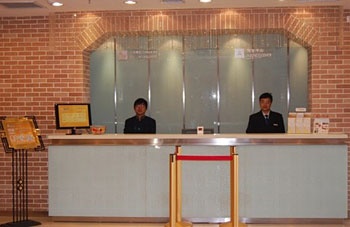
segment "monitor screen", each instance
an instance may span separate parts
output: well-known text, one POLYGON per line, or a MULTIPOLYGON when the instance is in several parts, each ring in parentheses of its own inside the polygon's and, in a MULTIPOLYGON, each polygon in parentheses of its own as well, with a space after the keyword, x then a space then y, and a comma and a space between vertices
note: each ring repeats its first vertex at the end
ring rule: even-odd
POLYGON ((57 129, 70 129, 72 132, 67 134, 77 134, 75 129, 84 128, 89 128, 91 124, 91 117, 90 104, 88 103, 57 103, 59 104, 55 104, 55 108, 56 126, 57 129))

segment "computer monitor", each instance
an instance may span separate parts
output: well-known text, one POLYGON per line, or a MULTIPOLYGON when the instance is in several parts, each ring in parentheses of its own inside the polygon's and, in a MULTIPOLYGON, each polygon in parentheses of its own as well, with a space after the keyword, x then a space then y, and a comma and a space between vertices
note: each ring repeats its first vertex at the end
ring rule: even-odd
POLYGON ((92 120, 91 117, 90 103, 58 103, 54 105, 56 106, 55 107, 56 129, 67 129, 72 130, 66 134, 74 135, 78 134, 76 130, 77 129, 79 129, 90 128, 92 120))

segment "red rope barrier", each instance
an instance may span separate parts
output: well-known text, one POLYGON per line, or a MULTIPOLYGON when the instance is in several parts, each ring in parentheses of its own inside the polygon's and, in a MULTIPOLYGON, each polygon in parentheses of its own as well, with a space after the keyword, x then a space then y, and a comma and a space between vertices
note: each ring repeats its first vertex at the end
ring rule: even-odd
POLYGON ((190 161, 230 161, 232 160, 232 156, 206 156, 188 155, 177 155, 177 160, 190 161))

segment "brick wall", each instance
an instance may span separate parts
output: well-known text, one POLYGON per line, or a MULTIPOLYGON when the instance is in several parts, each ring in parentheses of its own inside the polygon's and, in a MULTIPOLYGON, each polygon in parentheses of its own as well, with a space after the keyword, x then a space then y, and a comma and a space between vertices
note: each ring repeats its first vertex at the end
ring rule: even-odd
MULTIPOLYGON (((195 10, 139 11, 92 12, 60 13, 39 17, 0 18, 0 116, 14 116, 35 115, 37 119, 46 147, 50 143, 45 139, 46 135, 55 133, 54 104, 58 102, 89 102, 89 53, 111 35, 122 34, 145 34, 152 32, 179 34, 194 32, 223 32, 227 31, 242 32, 263 32, 278 31, 306 46, 310 51, 309 84, 309 103, 313 115, 331 118, 330 132, 339 132, 349 134, 350 130, 350 24, 346 22, 346 16, 350 16, 350 10, 344 10, 339 7, 310 7, 308 8, 263 8, 195 10)), ((31 211, 48 211, 48 196, 47 151, 29 153, 30 202, 29 207, 31 211)), ((0 211, 12 211, 11 176, 11 154, 6 155, 0 147, 0 211)))

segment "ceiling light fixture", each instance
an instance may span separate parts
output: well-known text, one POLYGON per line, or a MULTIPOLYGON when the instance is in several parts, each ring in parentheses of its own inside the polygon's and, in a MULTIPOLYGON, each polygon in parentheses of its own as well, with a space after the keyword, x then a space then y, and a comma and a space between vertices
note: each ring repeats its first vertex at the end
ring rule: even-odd
POLYGON ((212 2, 212 0, 198 0, 202 3, 208 3, 212 2))
POLYGON ((127 4, 132 5, 138 3, 134 0, 125 0, 124 3, 127 4))
POLYGON ((48 0, 48 3, 53 6, 56 7, 64 6, 63 5, 63 3, 53 0, 48 0))

